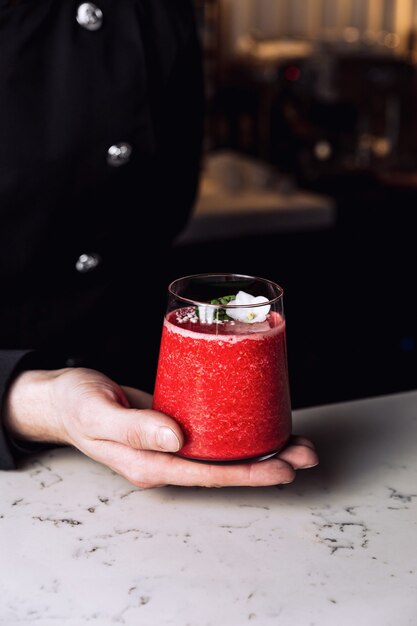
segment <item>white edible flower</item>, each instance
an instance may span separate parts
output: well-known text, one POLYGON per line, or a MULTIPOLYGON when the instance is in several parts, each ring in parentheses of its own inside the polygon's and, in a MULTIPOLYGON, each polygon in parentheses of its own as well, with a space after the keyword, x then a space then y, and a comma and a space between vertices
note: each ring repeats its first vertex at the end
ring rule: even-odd
POLYGON ((198 308, 200 322, 204 324, 211 324, 213 323, 216 310, 217 307, 210 305, 199 305, 198 308))
POLYGON ((270 310, 270 305, 249 307, 248 305, 258 305, 264 302, 268 302, 267 298, 263 296, 255 297, 243 291, 239 291, 237 294, 235 299, 230 301, 226 308, 228 316, 235 320, 247 323, 264 322, 270 310), (241 305, 246 307, 244 308, 232 308, 232 306, 241 305))

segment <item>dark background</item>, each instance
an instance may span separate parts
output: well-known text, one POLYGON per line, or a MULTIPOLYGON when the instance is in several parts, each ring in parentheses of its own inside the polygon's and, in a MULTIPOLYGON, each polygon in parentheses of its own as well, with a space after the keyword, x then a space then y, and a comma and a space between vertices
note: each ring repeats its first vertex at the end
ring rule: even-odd
MULTIPOLYGON (((207 271, 227 271, 257 275, 271 279, 284 286, 290 378, 294 408, 416 389, 417 378, 416 238, 415 221, 417 187, 416 76, 414 34, 411 24, 405 42, 394 32, 382 34, 378 44, 366 42, 362 31, 347 23, 348 30, 329 40, 317 33, 311 53, 263 61, 252 55, 222 56, 219 32, 222 27, 222 2, 196 2, 206 61, 207 101, 205 156, 225 148, 271 166, 279 179, 290 181, 292 186, 332 198, 337 210, 333 226, 288 232, 278 229, 260 234, 239 234, 239 220, 232 237, 211 235, 207 240, 187 241, 174 247, 171 277, 207 271)), ((262 33, 256 33, 257 41, 263 43, 262 33)))

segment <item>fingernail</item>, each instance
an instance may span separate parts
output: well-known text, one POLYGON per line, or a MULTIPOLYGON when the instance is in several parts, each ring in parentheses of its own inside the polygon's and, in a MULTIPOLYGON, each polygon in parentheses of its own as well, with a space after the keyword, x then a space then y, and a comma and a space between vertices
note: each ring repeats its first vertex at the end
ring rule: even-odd
POLYGON ((161 427, 158 432, 157 437, 157 441, 160 448, 168 452, 177 452, 180 447, 180 443, 178 438, 174 431, 167 427, 161 427))
POLYGON ((299 468, 300 469, 310 469, 315 467, 319 464, 318 462, 310 465, 306 465, 299 468))

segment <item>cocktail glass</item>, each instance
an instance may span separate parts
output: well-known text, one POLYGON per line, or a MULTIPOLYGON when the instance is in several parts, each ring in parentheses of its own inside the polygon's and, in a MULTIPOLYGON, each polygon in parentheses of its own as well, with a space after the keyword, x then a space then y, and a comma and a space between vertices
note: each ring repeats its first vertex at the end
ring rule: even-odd
POLYGON ((291 433, 291 412, 282 288, 270 280, 238 274, 217 273, 186 276, 173 281, 168 288, 168 305, 163 325, 153 402, 153 408, 174 418, 181 426, 185 435, 185 442, 178 455, 194 460, 220 463, 261 460, 274 455, 286 444, 291 433))

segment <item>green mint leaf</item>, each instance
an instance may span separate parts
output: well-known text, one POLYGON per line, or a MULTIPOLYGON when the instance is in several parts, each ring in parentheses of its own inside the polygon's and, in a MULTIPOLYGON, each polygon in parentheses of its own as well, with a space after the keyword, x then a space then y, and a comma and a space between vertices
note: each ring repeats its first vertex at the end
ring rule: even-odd
POLYGON ((210 304, 217 305, 224 304, 222 305, 227 305, 228 303, 236 298, 236 295, 227 295, 229 296, 224 296, 220 298, 211 300, 210 303, 210 304))
MULTIPOLYGON (((212 299, 209 304, 218 305, 222 305, 226 306, 229 302, 235 299, 237 297, 234 295, 227 295, 229 296, 224 296, 217 299, 212 299)), ((228 316, 224 308, 220 308, 216 310, 215 321, 230 321, 233 319, 228 316)))

